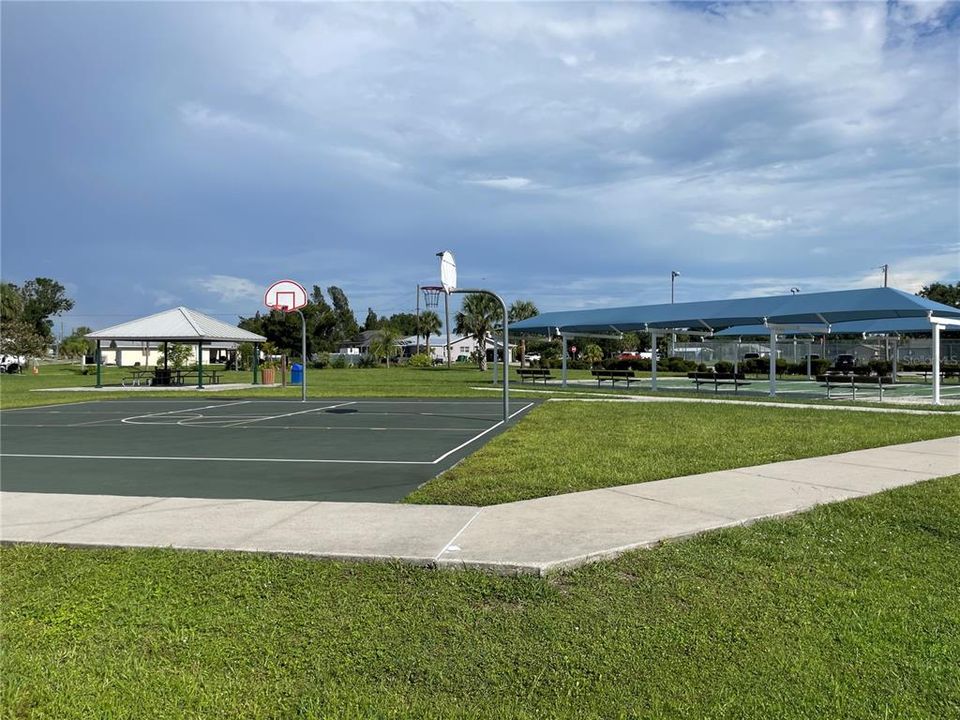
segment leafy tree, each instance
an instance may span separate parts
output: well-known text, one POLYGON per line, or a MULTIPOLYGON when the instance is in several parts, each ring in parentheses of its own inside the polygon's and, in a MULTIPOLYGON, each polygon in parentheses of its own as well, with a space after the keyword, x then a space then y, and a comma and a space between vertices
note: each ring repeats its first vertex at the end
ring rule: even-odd
POLYGON ((187 360, 191 354, 191 347, 185 344, 179 343, 168 343, 165 348, 166 352, 161 347, 160 356, 160 360, 162 364, 176 370, 183 369, 186 365, 187 360))
POLYGON ((368 312, 363 327, 363 331, 368 331, 378 329, 381 325, 383 321, 372 308, 368 308, 368 312))
POLYGON ((23 299, 19 288, 15 284, 7 282, 0 282, 0 321, 5 323, 21 317, 23 310, 23 299))
POLYGON ((472 293, 465 296, 460 311, 455 314, 455 329, 457 333, 475 338, 478 343, 477 363, 481 371, 486 371, 486 339, 492 329, 502 322, 502 308, 495 298, 486 294, 472 293))
POLYGON ((371 352, 378 358, 385 358, 388 369, 390 365, 390 358, 398 353, 399 350, 398 343, 402 336, 397 329, 390 326, 383 326, 376 334, 371 341, 370 348, 371 352))
POLYGON ((417 335, 417 317, 415 313, 397 313, 392 315, 385 322, 385 324, 392 326, 405 337, 417 335))
POLYGON ((630 332, 625 334, 620 338, 619 345, 619 349, 625 352, 636 352, 640 343, 640 337, 635 333, 630 332))
POLYGON ((327 290, 333 304, 333 310, 335 318, 334 339, 338 344, 349 340, 357 335, 359 331, 359 327, 354 316, 345 293, 338 286, 330 286, 327 290))
POLYGON ((87 355, 94 355, 96 348, 96 342, 92 340, 88 340, 84 336, 92 332, 92 329, 86 326, 78 326, 72 332, 70 336, 64 339, 60 347, 60 353, 68 358, 78 358, 87 355))
POLYGON ((22 301, 22 318, 33 325, 37 333, 49 343, 53 338, 52 328, 54 323, 48 318, 71 310, 74 306, 74 302, 66 296, 66 292, 63 285, 51 279, 40 277, 27 281, 20 290, 22 301))
MULTIPOLYGON (((538 315, 539 311, 534 302, 529 300, 516 300, 511 305, 508 311, 508 319, 511 324, 538 315)), ((524 367, 524 359, 526 352, 526 337, 521 337, 519 345, 519 356, 520 366, 524 367)))
POLYGON ((34 324, 22 318, 3 322, 3 328, 0 334, 0 353, 23 357, 27 359, 33 357, 39 357, 45 354, 48 343, 47 339, 38 333, 34 324))
POLYGON ((930 300, 955 307, 960 307, 960 281, 952 284, 937 282, 924 286, 917 294, 930 300))
POLYGON ((426 310, 420 314, 420 333, 425 337, 426 347, 426 354, 430 356, 430 339, 431 335, 439 334, 442 327, 442 322, 438 314, 432 310, 426 310))
POLYGON ((584 349, 582 357, 585 361, 589 362, 591 365, 595 365, 601 362, 603 357, 603 352, 599 345, 590 342, 584 349))

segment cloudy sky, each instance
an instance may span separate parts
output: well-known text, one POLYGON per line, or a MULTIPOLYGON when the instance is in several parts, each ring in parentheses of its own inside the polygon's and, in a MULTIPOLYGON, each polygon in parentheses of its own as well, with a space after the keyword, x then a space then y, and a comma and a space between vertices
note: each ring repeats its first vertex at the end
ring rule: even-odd
POLYGON ((63 281, 78 305, 64 323, 97 327, 182 304, 229 319, 258 310, 267 284, 282 277, 345 289, 361 322, 369 305, 381 313, 413 309, 416 283, 436 281, 436 250, 450 249, 457 255, 461 284, 492 288, 509 299, 532 298, 542 310, 669 301, 670 270, 678 270, 677 301, 873 286, 883 281, 879 265, 890 263, 890 285, 914 291, 927 282, 959 278, 958 168, 960 4, 943 2, 853 3, 421 4, 4 3, 2 11, 2 278, 13 283, 43 275, 63 281))

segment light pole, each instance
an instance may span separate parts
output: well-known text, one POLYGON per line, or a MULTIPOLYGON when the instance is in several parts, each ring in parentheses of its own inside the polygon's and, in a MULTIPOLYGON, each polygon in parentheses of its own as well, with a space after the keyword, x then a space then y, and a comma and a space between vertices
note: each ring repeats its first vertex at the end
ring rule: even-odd
POLYGON ((877 268, 883 271, 884 282, 883 280, 883 286, 884 288, 888 287, 888 274, 889 264, 884 264, 877 268))

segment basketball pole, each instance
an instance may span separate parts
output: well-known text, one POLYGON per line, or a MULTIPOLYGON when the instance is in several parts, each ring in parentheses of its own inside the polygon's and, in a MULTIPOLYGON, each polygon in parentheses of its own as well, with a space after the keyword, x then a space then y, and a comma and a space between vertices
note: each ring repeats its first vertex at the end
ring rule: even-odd
POLYGON ((450 324, 449 301, 449 292, 444 292, 445 316, 446 342, 446 346, 447 366, 448 370, 451 369, 451 343, 450 324))
POLYGON ((307 383, 306 378, 307 362, 306 339, 306 322, 304 313, 299 309, 295 310, 299 315, 301 320, 302 326, 301 349, 302 353, 302 364, 303 364, 301 376, 301 402, 306 402, 307 396, 307 383))

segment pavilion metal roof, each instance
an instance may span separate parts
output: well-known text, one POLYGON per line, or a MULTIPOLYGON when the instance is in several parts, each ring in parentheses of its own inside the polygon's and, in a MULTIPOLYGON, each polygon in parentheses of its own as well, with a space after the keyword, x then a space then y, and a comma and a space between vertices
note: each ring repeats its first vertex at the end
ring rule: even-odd
POLYGON ((206 341, 237 342, 253 342, 257 343, 266 341, 265 337, 231 325, 194 310, 182 306, 176 308, 89 333, 84 337, 95 340, 125 340, 162 342, 166 341, 187 342, 192 343, 206 341))
POLYGON ((575 333, 644 331, 653 329, 718 331, 737 326, 804 325, 827 327, 834 324, 862 321, 907 318, 915 320, 926 319, 926 330, 930 329, 930 317, 936 317, 960 321, 960 309, 939 303, 893 288, 876 288, 830 292, 612 308, 548 312, 510 325, 510 331, 549 334, 556 332, 575 333))

